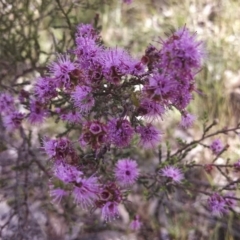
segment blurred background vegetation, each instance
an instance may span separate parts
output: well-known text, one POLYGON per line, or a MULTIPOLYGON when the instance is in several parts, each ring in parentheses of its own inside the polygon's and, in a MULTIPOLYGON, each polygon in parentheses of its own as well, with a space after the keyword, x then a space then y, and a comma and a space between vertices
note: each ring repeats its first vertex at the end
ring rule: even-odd
MULTIPOLYGON (((198 39, 202 41, 206 48, 206 57, 204 66, 197 78, 197 84, 200 94, 195 94, 195 99, 188 109, 200 119, 207 113, 209 119, 218 118, 221 125, 227 125, 235 123, 240 114, 240 5, 239 0, 133 0, 132 4, 125 4, 120 0, 13 0, 0 0, 0 90, 6 90, 13 91, 13 85, 17 90, 33 82, 37 76, 46 74, 46 65, 55 58, 57 52, 65 52, 74 47, 74 34, 77 23, 94 23, 98 22, 103 40, 107 46, 120 46, 128 49, 133 55, 141 57, 149 43, 160 46, 158 37, 164 38, 168 33, 185 25, 193 32, 197 32, 198 39)), ((188 239, 189 232, 184 230, 191 221, 191 217, 183 212, 170 220, 168 231, 172 233, 173 239, 188 239), (182 226, 181 222, 186 222, 182 226)), ((214 231, 221 226, 216 225, 210 234, 211 239, 219 239, 219 231, 214 231)), ((196 222, 196 229, 199 223, 196 222)), ((233 239, 229 234, 229 239, 233 239)), ((171 116, 175 117, 174 112, 171 116)))

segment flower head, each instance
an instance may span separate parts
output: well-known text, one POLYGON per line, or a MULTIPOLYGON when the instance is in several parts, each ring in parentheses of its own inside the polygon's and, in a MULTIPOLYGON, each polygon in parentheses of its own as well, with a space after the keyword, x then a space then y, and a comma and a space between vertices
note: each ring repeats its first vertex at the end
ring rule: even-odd
POLYGON ((202 60, 205 54, 203 49, 202 42, 196 41, 196 34, 191 35, 187 28, 184 27, 176 32, 165 41, 162 42, 163 44, 161 52, 161 58, 164 68, 169 69, 169 67, 171 71, 178 71, 182 73, 190 71, 193 69, 199 69, 201 66, 202 60))
POLYGON ((105 221, 109 221, 116 218, 119 215, 118 204, 117 202, 107 202, 102 208, 102 216, 105 221))
POLYGON ((84 125, 82 133, 79 139, 80 144, 84 147, 84 146, 89 145, 94 149, 97 149, 101 147, 101 145, 107 141, 107 129, 105 125, 105 124, 95 120, 95 121, 88 122, 84 125))
POLYGON ((191 113, 184 113, 186 114, 182 115, 182 119, 181 120, 180 125, 185 128, 188 128, 192 126, 194 121, 195 121, 196 117, 195 116, 190 114, 191 113))
POLYGON ((233 164, 234 168, 234 169, 236 172, 240 171, 240 159, 235 163, 233 164))
POLYGON ((76 179, 75 188, 74 186, 73 192, 74 198, 76 203, 81 205, 82 208, 86 209, 89 207, 93 206, 96 199, 97 200, 98 199, 98 195, 100 192, 100 186, 98 182, 98 178, 93 176, 87 179, 85 178, 80 177, 76 179))
POLYGON ((132 138, 134 132, 132 127, 129 121, 125 119, 119 119, 115 118, 108 122, 108 127, 107 125, 108 132, 108 136, 111 142, 118 147, 126 147, 129 145, 132 138))
POLYGON ((4 116, 3 119, 4 126, 9 130, 14 130, 20 127, 23 119, 25 118, 24 114, 17 111, 13 111, 13 112, 8 113, 8 115, 4 116))
POLYGON ((99 38, 99 34, 97 32, 93 27, 91 24, 80 24, 77 26, 77 30, 76 37, 80 37, 87 38, 95 40, 99 38))
POLYGON ((142 224, 143 223, 139 221, 139 215, 136 215, 133 220, 132 220, 130 224, 130 228, 135 231, 139 230, 141 228, 142 224))
POLYGON ((58 55, 57 61, 50 64, 49 67, 50 72, 56 80, 56 85, 59 87, 70 87, 70 74, 75 68, 74 63, 72 63, 68 55, 58 55))
POLYGON ((48 156, 52 158, 56 161, 58 160, 63 161, 69 163, 75 163, 77 158, 77 156, 73 147, 71 143, 68 139, 63 137, 63 138, 56 139, 52 139, 50 140, 46 138, 43 141, 43 148, 48 156))
POLYGON ((154 127, 150 124, 146 125, 148 126, 141 126, 137 127, 137 133, 141 134, 140 135, 140 145, 145 148, 154 148, 160 142, 161 138, 161 133, 158 129, 154 127))
POLYGON ((78 60, 78 64, 85 69, 86 69, 86 67, 93 63, 98 63, 98 57, 102 52, 103 51, 102 47, 97 44, 94 38, 93 40, 92 38, 79 36, 79 37, 76 38, 76 44, 77 46, 74 52, 77 56, 78 60))
POLYGON ((173 181, 177 183, 180 183, 183 178, 183 172, 182 174, 181 170, 174 166, 167 166, 161 170, 160 173, 161 175, 169 178, 173 181))
POLYGON ((61 115, 60 116, 61 119, 65 121, 67 121, 71 123, 81 123, 82 121, 82 115, 79 111, 75 110, 72 110, 68 112, 61 113, 61 109, 60 111, 61 115))
POLYGON ((208 200, 208 205, 211 212, 215 215, 220 216, 228 211, 226 202, 222 196, 217 193, 215 193, 209 197, 208 200))
POLYGON ((202 60, 205 54, 202 45, 202 43, 196 40, 195 35, 190 34, 187 28, 184 27, 173 34, 165 41, 161 39, 162 49, 158 50, 155 47, 151 46, 147 49, 144 59, 147 63, 150 69, 162 69, 162 73, 155 73, 150 77, 148 82, 144 86, 144 97, 151 101, 153 101, 165 108, 173 106, 180 110, 184 110, 193 98, 192 93, 194 89, 194 76, 199 69, 201 68, 202 60))
POLYGON ((102 212, 102 216, 105 221, 109 221, 112 219, 113 219, 118 216, 118 205, 122 200, 122 194, 119 188, 114 182, 110 182, 102 186, 102 187, 101 191, 99 195, 99 199, 95 201, 95 206, 101 208, 102 212))
POLYGON ((125 50, 119 48, 116 48, 112 49, 107 49, 103 51, 99 58, 99 62, 101 63, 104 76, 110 82, 114 84, 119 84, 121 81, 121 77, 124 75, 128 74, 132 74, 136 75, 141 73, 143 72, 143 68, 142 68, 140 63, 132 58, 125 50))
POLYGON ((40 101, 34 100, 30 102, 30 113, 28 117, 28 121, 32 124, 38 123, 42 123, 49 114, 49 113, 46 109, 44 105, 40 101))
POLYGON ((154 100, 150 99, 146 97, 143 97, 141 100, 140 105, 138 110, 138 114, 141 116, 146 116, 151 118, 161 116, 164 114, 165 110, 165 109, 164 105, 154 100))
POLYGON ((136 180, 139 174, 139 172, 136 161, 135 160, 127 159, 120 159, 122 160, 118 160, 118 161, 115 168, 115 176, 117 180, 120 185, 125 186, 132 185, 136 180))
POLYGON ((178 93, 172 103, 176 108, 180 110, 184 110, 189 104, 190 102, 193 98, 192 94, 186 89, 182 88, 184 87, 180 85, 178 88, 178 93))
POLYGON ((53 167, 54 175, 59 179, 65 183, 70 183, 74 182, 82 176, 84 174, 74 166, 60 161, 56 161, 53 167))
POLYGON ((170 103, 168 102, 176 96, 176 91, 177 83, 178 82, 173 80, 171 75, 161 74, 157 73, 153 75, 152 75, 145 84, 143 89, 146 96, 147 96, 153 100, 159 102, 159 104, 163 104, 165 105, 170 103))
POLYGON ((214 140, 210 146, 210 148, 214 154, 218 155, 219 154, 223 151, 224 147, 223 142, 222 144, 221 140, 217 139, 215 140, 214 140))
POLYGON ((0 95, 0 109, 1 113, 8 113, 13 111, 14 109, 14 101, 13 96, 8 93, 5 92, 1 92, 0 95))
POLYGON ((53 98, 57 96, 56 85, 56 84, 54 81, 54 79, 47 77, 40 77, 37 79, 37 83, 35 85, 34 90, 37 100, 42 102, 46 102, 53 98))
POLYGON ((95 101, 93 97, 91 91, 92 93, 92 88, 87 86, 77 86, 75 90, 71 95, 75 106, 79 109, 81 113, 87 113, 91 110, 95 103, 95 101))

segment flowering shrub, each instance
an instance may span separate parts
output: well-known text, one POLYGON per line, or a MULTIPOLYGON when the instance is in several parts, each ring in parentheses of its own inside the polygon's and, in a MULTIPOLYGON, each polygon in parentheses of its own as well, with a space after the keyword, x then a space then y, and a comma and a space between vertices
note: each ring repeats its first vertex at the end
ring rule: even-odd
MULTIPOLYGON (((43 124, 47 118, 54 118, 56 123, 61 119, 66 125, 66 130, 60 137, 52 138, 45 136, 42 140, 42 148, 51 161, 51 175, 49 191, 53 201, 59 203, 66 198, 70 198, 83 209, 90 210, 100 209, 102 218, 106 221, 111 221, 119 216, 119 204, 124 204, 128 202, 128 194, 134 190, 134 185, 143 185, 148 191, 147 199, 154 196, 159 198, 159 192, 167 194, 179 188, 194 192, 196 191, 185 176, 187 172, 199 167, 206 169, 211 173, 212 168, 217 168, 227 181, 225 185, 212 187, 208 185, 208 190, 198 190, 206 197, 203 203, 215 215, 220 216, 234 210, 238 199, 233 193, 238 182, 228 177, 222 168, 234 167, 235 170, 239 170, 239 163, 220 165, 216 164, 214 158, 211 168, 189 161, 185 161, 187 154, 195 147, 206 139, 222 133, 235 132, 239 127, 220 130, 214 133, 208 133, 215 123, 205 127, 201 138, 188 143, 182 142, 180 148, 174 152, 169 150, 165 158, 159 157, 159 163, 153 172, 148 172, 142 168, 136 156, 132 156, 130 151, 132 147, 154 150, 163 142, 164 132, 160 131, 154 124, 156 120, 160 120, 166 112, 176 109, 181 114, 182 118, 180 125, 185 128, 189 128, 196 118, 186 110, 196 91, 195 76, 201 69, 205 54, 203 44, 196 39, 196 34, 191 34, 186 27, 181 28, 166 39, 159 39, 158 47, 149 44, 141 59, 134 58, 125 50, 118 47, 110 48, 103 45, 100 34, 95 30, 91 24, 80 24, 77 28, 75 36, 75 48, 68 51, 68 54, 58 55, 55 61, 48 65, 48 73, 44 76, 38 78, 31 91, 21 90, 18 101, 9 93, 3 91, 0 95, 0 108, 4 126, 10 132, 27 127, 28 124, 43 124)), ((220 140, 215 140, 209 147, 218 158, 226 149, 220 140)), ((140 217, 136 211, 132 216, 131 229, 138 230, 142 226, 140 217)))

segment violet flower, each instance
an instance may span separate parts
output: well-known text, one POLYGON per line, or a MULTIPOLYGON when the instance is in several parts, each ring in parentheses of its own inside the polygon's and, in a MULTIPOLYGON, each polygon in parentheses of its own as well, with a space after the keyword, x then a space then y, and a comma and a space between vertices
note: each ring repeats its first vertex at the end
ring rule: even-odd
POLYGON ((220 139, 217 139, 213 141, 210 146, 209 146, 213 153, 216 155, 220 154, 223 150, 224 148, 224 146, 220 139))
POLYGON ((142 224, 142 223, 139 219, 139 215, 136 215, 133 220, 132 220, 130 224, 130 228, 135 231, 137 231, 141 228, 142 224))
POLYGON ((119 184, 123 186, 127 186, 132 185, 136 181, 139 174, 139 172, 137 164, 135 160, 129 159, 121 159, 120 161, 119 159, 114 170, 115 176, 119 184))
POLYGON ((108 136, 111 142, 117 147, 126 147, 129 145, 132 138, 134 132, 132 127, 129 121, 125 119, 120 119, 114 118, 108 122, 107 128, 108 130, 108 136))
POLYGON ((157 145, 158 145, 161 139, 161 132, 156 128, 150 124, 146 125, 148 126, 138 126, 136 132, 140 134, 140 145, 145 148, 153 148, 157 145))
POLYGON ((183 178, 183 174, 180 169, 174 166, 167 166, 162 169, 161 169, 160 173, 162 176, 170 178, 171 180, 177 183, 180 183, 184 177, 183 178))

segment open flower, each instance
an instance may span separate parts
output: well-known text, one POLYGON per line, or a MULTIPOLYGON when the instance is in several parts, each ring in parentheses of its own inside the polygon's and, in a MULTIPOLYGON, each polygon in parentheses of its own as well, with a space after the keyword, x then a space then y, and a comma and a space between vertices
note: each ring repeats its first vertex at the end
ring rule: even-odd
POLYGON ((63 55, 59 54, 57 60, 57 61, 51 63, 49 66, 50 73, 52 74, 56 81, 56 85, 59 87, 69 87, 70 85, 70 74, 75 68, 73 61, 72 63, 69 56, 67 55, 63 55))
POLYGON ((119 184, 124 186, 127 185, 132 185, 136 180, 139 174, 139 173, 136 161, 135 160, 127 159, 120 159, 122 160, 118 160, 118 161, 115 168, 115 176, 119 184))
POLYGON ((181 170, 174 166, 167 166, 161 170, 160 173, 161 175, 169 178, 173 181, 177 183, 180 183, 183 178, 183 172, 182 174, 181 170))
POLYGON ((112 143, 118 147, 126 147, 129 145, 132 138, 134 132, 132 127, 129 121, 125 119, 112 119, 112 120, 108 122, 108 126, 107 127, 108 131, 108 135, 109 139, 112 143))
POLYGON ((87 179, 81 177, 77 178, 75 186, 73 192, 74 198, 76 203, 79 204, 80 204, 81 207, 85 209, 94 205, 95 200, 99 199, 98 198, 98 195, 100 191, 100 186, 98 182, 98 178, 93 176, 87 179))
POLYGON ((117 217, 118 217, 119 213, 118 208, 118 203, 116 202, 107 202, 102 208, 102 216, 105 221, 109 221, 117 217))
POLYGON ((141 134, 140 135, 140 145, 145 148, 154 148, 160 142, 161 138, 161 132, 156 128, 150 124, 146 125, 148 126, 141 126, 137 127, 137 133, 141 134))
POLYGON ((92 88, 87 86, 77 86, 75 89, 75 90, 71 95, 75 106, 79 109, 81 113, 87 113, 91 110, 95 103, 95 101, 92 95, 92 88))
POLYGON ((65 183, 71 183, 76 181, 83 173, 76 168, 76 167, 60 161, 56 161, 53 167, 54 174, 57 178, 65 183))
POLYGON ((189 113, 186 113, 183 115, 182 116, 180 124, 183 128, 188 128, 192 126, 196 118, 195 116, 189 113))
POLYGON ((45 106, 40 101, 34 100, 30 102, 30 113, 28 117, 28 121, 32 124, 36 124, 39 123, 39 124, 43 123, 45 119, 49 114, 49 113, 45 106))

